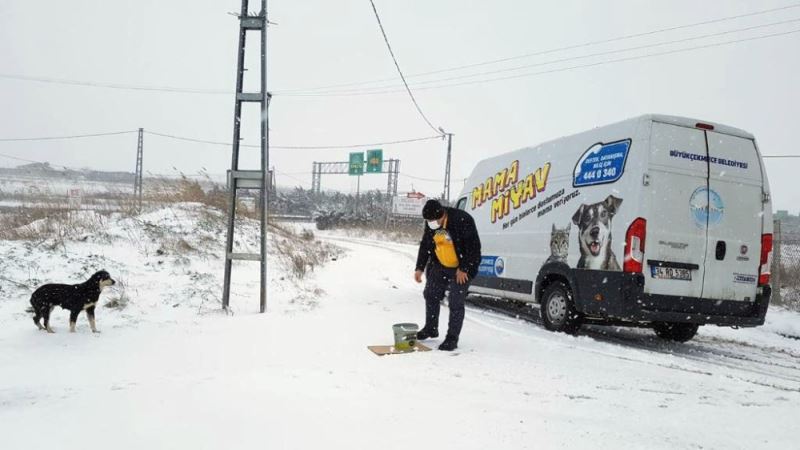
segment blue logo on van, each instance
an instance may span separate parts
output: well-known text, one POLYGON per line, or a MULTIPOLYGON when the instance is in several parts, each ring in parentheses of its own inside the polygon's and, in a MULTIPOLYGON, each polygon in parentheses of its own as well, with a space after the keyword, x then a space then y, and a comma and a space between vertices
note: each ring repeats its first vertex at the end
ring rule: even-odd
POLYGON ((722 221, 724 213, 724 204, 720 195, 715 191, 704 186, 701 186, 694 191, 690 198, 689 204, 691 213, 696 225, 700 228, 705 228, 706 224, 710 227, 718 224, 722 221))
POLYGON ((573 187, 578 187, 612 183, 620 179, 623 173, 627 157, 631 144, 630 138, 623 140, 604 144, 600 143, 595 144, 588 149, 582 156, 577 163, 574 170, 573 187))
POLYGON ((497 277, 502 276, 505 270, 505 263, 503 257, 493 256, 482 256, 481 262, 479 266, 478 275, 486 277, 497 277))
POLYGON ((502 257, 498 257, 495 261, 494 268, 495 274, 498 276, 502 276, 505 269, 505 265, 504 261, 502 257))

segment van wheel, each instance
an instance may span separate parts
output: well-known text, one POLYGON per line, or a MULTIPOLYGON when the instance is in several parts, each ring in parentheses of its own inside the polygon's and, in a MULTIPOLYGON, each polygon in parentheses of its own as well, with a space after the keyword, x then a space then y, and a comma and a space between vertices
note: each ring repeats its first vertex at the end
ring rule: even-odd
POLYGON ((547 286, 544 291, 542 297, 542 303, 540 307, 540 315, 546 329, 551 331, 562 332, 573 334, 577 332, 581 325, 580 316, 575 309, 573 304, 571 291, 563 282, 555 281, 547 286))
POLYGON ((683 323, 658 322, 652 325, 656 334, 656 335, 663 339, 681 342, 686 342, 692 339, 698 331, 699 325, 695 324, 683 323))

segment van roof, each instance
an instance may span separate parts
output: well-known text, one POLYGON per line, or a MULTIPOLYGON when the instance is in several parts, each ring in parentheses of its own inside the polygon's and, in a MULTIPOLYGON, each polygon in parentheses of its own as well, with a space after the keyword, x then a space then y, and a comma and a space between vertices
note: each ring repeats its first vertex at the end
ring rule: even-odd
POLYGON ((741 129, 709 121, 684 117, 656 114, 646 114, 633 119, 642 119, 681 126, 695 128, 698 123, 708 124, 714 126, 714 131, 729 135, 750 139, 754 139, 754 136, 750 133, 741 129))
MULTIPOLYGON (((714 131, 724 134, 750 139, 754 139, 753 135, 747 131, 713 122, 684 117, 658 114, 646 114, 615 122, 597 127, 597 128, 614 126, 626 122, 651 121, 669 124, 691 128, 696 128, 697 124, 700 123, 713 126, 714 131)), ((561 139, 566 136, 564 136, 539 143, 535 146, 528 146, 515 149, 511 151, 489 157, 479 162, 478 166, 485 164, 491 165, 493 161, 500 159, 507 158, 508 154, 550 144, 561 139)), ((587 130, 583 133, 591 132, 591 130, 587 130)))

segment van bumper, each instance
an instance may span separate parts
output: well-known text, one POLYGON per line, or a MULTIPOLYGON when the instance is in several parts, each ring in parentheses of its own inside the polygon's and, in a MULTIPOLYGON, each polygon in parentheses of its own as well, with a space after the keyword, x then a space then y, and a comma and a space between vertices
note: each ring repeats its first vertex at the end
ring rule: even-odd
POLYGON ((590 320, 593 318, 625 322, 674 322, 748 327, 763 325, 771 294, 770 286, 759 287, 754 301, 740 301, 709 299, 690 297, 648 294, 644 292, 644 276, 640 274, 600 271, 585 271, 576 269, 574 275, 574 299, 576 308, 590 320))

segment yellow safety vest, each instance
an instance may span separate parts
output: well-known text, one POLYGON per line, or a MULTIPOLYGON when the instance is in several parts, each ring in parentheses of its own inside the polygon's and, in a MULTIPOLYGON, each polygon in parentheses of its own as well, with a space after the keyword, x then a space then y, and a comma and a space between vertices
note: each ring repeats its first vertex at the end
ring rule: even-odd
POLYGON ((447 218, 445 218, 444 222, 440 228, 434 231, 433 239, 435 244, 435 254, 441 265, 448 268, 456 268, 459 264, 459 260, 451 237, 446 229, 447 223, 447 218))

